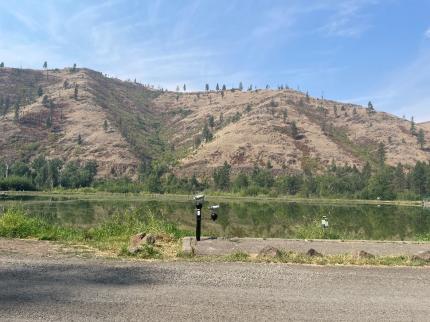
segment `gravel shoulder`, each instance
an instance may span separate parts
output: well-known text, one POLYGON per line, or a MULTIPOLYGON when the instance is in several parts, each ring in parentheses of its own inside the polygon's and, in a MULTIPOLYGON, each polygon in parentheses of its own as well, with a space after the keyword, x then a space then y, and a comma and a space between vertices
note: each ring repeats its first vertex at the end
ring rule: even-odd
POLYGON ((99 258, 81 258, 79 254, 67 251, 54 252, 52 243, 45 243, 34 253, 0 252, 0 316, 2 321, 99 321, 103 320, 120 321, 170 321, 204 320, 211 321, 260 321, 264 320, 283 321, 288 320, 311 321, 373 321, 377 320, 404 321, 427 321, 430 314, 430 267, 398 267, 334 266, 300 265, 257 263, 227 263, 139 261, 99 258))
POLYGON ((215 255, 226 255, 238 252, 244 252, 250 254, 259 254, 261 250, 267 247, 273 247, 281 250, 301 253, 305 253, 312 248, 324 255, 334 255, 351 254, 362 251, 378 256, 411 256, 421 251, 430 251, 430 242, 393 241, 347 240, 306 240, 269 238, 265 239, 261 238, 203 238, 197 243, 194 237, 187 237, 183 239, 183 252, 206 256, 215 255))

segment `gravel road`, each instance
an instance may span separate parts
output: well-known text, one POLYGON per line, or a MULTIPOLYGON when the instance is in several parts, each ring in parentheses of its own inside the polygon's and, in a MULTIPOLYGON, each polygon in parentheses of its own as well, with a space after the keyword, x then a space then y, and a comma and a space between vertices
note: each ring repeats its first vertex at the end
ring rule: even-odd
POLYGON ((223 263, 157 262, 143 262, 66 258, 34 258, 27 256, 1 255, 0 260, 0 321, 42 320, 47 321, 96 321, 100 320, 149 321, 213 320, 222 321, 272 321, 276 320, 377 321, 430 321, 430 268, 345 267, 313 266, 276 264, 223 263))

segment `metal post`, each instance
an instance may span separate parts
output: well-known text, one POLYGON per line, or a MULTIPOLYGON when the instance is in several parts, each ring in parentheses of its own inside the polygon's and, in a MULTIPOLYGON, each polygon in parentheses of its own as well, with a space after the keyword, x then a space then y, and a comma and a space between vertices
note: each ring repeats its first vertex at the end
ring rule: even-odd
POLYGON ((196 206, 196 240, 199 241, 200 241, 201 233, 201 210, 202 206, 196 206))
POLYGON ((196 223, 196 240, 200 242, 201 232, 202 209, 204 201, 204 196, 203 194, 199 194, 199 195, 194 196, 195 205, 196 223))

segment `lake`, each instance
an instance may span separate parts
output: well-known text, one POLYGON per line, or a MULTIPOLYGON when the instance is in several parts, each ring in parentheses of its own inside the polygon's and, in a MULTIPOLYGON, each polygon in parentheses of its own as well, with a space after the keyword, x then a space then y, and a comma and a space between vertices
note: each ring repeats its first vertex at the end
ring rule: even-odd
MULTIPOLYGON (((313 204, 290 202, 275 202, 230 201, 220 203, 217 222, 210 221, 210 213, 207 207, 211 204, 206 202, 203 214, 203 235, 210 236, 237 237, 293 238, 322 238, 393 240, 413 240, 430 233, 430 210, 420 207, 384 205, 313 204), (329 223, 329 229, 325 231, 320 227, 320 222, 323 216, 327 216, 329 223)), ((155 215, 175 224, 180 228, 193 232, 195 223, 194 204, 190 201, 148 200, 139 201, 134 198, 130 201, 125 197, 121 200, 111 200, 107 198, 100 200, 79 199, 79 197, 65 197, 17 195, 13 195, 4 200, 0 200, 0 211, 12 207, 20 207, 27 211, 30 215, 42 217, 52 223, 65 225, 89 227, 100 223, 117 213, 123 213, 129 209, 137 209, 143 214, 149 211, 155 215)))

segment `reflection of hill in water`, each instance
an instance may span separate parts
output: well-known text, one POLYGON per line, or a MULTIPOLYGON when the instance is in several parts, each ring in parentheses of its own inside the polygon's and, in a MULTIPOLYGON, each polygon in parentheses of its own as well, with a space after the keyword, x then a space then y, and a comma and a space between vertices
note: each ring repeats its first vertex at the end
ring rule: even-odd
MULTIPOLYGON (((318 205, 291 203, 231 202, 221 204, 218 221, 214 223, 210 220, 209 211, 204 207, 203 233, 207 235, 215 235, 229 237, 263 237, 296 238, 308 233, 315 238, 319 232, 319 222, 324 215, 329 218, 331 238, 359 239, 398 240, 411 240, 430 231, 430 210, 417 207, 378 206, 364 205, 318 205)), ((99 201, 50 198, 40 199, 29 198, 0 204, 7 207, 18 206, 27 210, 30 214, 43 217, 53 223, 61 223, 71 225, 88 226, 96 224, 118 212, 122 213, 129 208, 138 208, 142 216, 149 211, 175 224, 184 229, 193 230, 194 226, 194 212, 192 203, 168 201, 99 201)))

